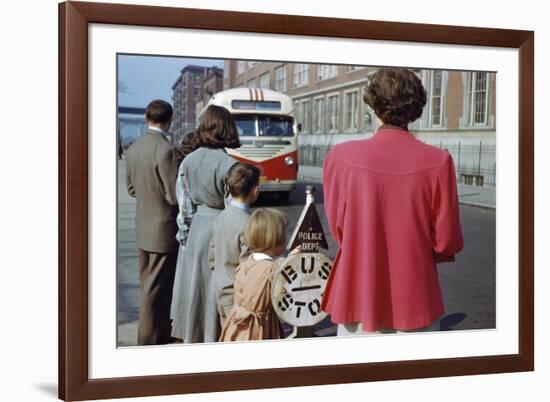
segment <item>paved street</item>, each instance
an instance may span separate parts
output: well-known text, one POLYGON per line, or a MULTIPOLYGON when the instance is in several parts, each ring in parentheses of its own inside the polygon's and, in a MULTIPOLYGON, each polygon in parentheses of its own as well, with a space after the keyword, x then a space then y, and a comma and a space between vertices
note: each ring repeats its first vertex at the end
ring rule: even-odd
MULTIPOLYGON (((465 242, 464 250, 458 255, 455 263, 439 264, 439 270, 446 311, 442 321, 442 330, 486 329, 495 327, 495 209, 461 204, 461 216, 465 242)), ((119 181, 118 194, 118 217, 117 276, 118 342, 119 346, 128 346, 136 344, 139 287, 134 225, 135 201, 127 195, 125 185, 125 160, 119 162, 118 177, 119 181)), ((305 186, 310 183, 317 187, 316 201, 321 220, 328 238, 329 249, 326 255, 333 260, 336 253, 336 245, 329 233, 323 206, 323 189, 319 181, 311 177, 302 177, 297 188, 293 192, 288 202, 282 204, 275 195, 268 194, 262 195, 254 207, 274 207, 285 212, 290 220, 289 233, 293 230, 305 202, 305 186)), ((335 336, 336 328, 328 318, 314 328, 316 336, 335 336)), ((479 194, 483 189, 459 189, 462 194, 479 194)))

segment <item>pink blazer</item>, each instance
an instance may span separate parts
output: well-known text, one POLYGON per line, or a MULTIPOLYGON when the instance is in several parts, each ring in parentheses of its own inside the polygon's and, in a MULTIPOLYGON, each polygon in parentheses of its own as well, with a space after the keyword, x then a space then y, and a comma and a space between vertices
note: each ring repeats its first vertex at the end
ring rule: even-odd
POLYGON ((325 159, 323 173, 325 208, 331 232, 339 247, 322 302, 322 309, 330 314, 334 323, 361 322, 365 331, 385 329, 410 330, 427 326, 442 315, 444 311, 436 263, 442 261, 454 261, 454 255, 463 248, 454 165, 449 153, 419 141, 408 131, 390 126, 382 126, 372 138, 344 143, 334 147, 325 159))

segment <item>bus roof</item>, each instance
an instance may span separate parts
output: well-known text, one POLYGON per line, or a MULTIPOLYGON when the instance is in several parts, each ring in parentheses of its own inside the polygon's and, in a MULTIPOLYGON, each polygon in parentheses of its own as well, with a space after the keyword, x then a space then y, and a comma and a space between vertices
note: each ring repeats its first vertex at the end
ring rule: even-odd
POLYGON ((233 88, 214 94, 212 98, 208 102, 207 106, 212 105, 222 106, 229 110, 232 114, 247 113, 269 114, 290 115, 293 110, 293 103, 291 98, 286 94, 267 89, 259 88, 233 88))

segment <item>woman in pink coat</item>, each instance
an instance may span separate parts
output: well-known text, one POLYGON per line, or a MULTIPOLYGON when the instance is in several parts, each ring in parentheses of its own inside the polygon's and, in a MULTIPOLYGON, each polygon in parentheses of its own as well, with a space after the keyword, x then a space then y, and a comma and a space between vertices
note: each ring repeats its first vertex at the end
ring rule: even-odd
POLYGON ((383 124, 372 138, 344 143, 334 147, 324 160, 323 178, 325 197, 325 208, 331 232, 339 248, 323 299, 322 309, 331 315, 332 321, 339 324, 338 334, 345 335, 369 332, 404 331, 435 329, 444 310, 436 263, 454 260, 454 255, 463 248, 454 165, 450 154, 416 139, 407 129, 408 124, 420 117, 426 101, 426 94, 421 82, 415 74, 405 69, 380 69, 371 77, 364 99, 383 124))

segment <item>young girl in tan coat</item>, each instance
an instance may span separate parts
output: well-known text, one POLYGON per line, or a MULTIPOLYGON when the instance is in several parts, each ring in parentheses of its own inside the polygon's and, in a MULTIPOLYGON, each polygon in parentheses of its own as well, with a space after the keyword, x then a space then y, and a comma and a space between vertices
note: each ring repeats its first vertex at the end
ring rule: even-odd
POLYGON ((257 210, 252 214, 244 233, 244 241, 252 252, 249 258, 238 266, 235 273, 234 294, 234 305, 230 312, 221 334, 220 341, 238 341, 272 339, 279 339, 281 334, 279 321, 271 303, 271 288, 272 278, 278 267, 278 262, 274 260, 283 254, 285 249, 288 220, 282 212, 274 209, 266 208, 257 210))

